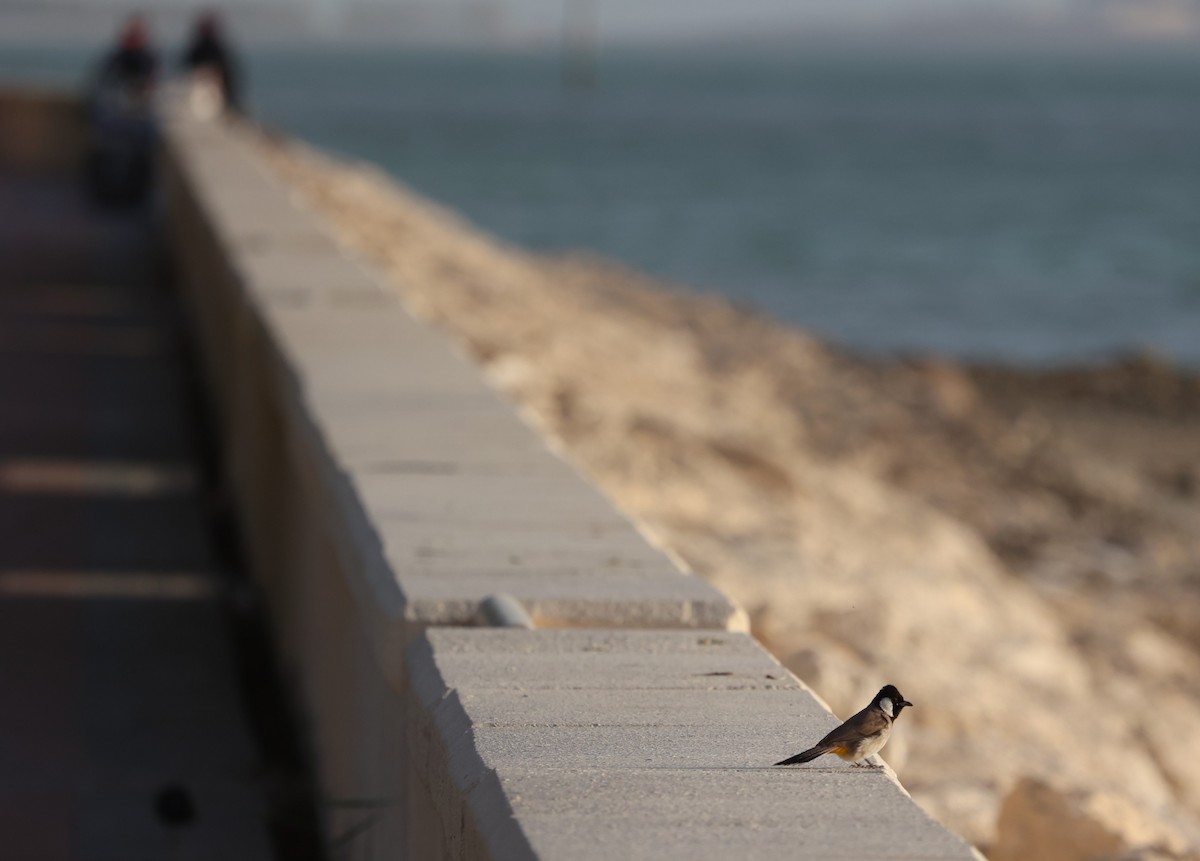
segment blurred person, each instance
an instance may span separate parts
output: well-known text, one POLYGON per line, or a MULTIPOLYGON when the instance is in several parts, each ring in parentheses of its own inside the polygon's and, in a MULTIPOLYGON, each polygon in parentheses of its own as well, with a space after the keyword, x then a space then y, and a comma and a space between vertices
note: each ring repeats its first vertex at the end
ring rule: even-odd
POLYGON ((241 111, 240 79, 236 59, 223 33, 219 16, 214 11, 205 11, 198 16, 191 38, 179 62, 188 79, 189 101, 193 112, 201 116, 210 117, 224 110, 241 111))
POLYGON ((94 90, 106 87, 119 87, 141 96, 149 96, 152 92, 156 81, 158 69, 158 56, 151 43, 149 27, 144 16, 135 13, 125 23, 118 38, 117 45, 102 60, 93 85, 94 90))
POLYGON ((144 198, 150 184, 153 152, 156 136, 152 105, 160 61, 153 46, 147 21, 141 14, 133 14, 123 25, 116 44, 103 58, 88 87, 87 103, 91 129, 91 145, 87 156, 86 173, 90 190, 98 201, 109 204, 136 204, 144 198))

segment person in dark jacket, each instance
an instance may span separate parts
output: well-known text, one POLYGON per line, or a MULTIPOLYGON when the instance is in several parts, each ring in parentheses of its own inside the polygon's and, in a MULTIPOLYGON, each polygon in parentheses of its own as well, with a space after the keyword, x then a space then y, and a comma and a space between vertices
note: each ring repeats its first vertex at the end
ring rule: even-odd
POLYGON ((87 101, 91 130, 85 175, 95 198, 106 204, 137 204, 144 198, 151 182, 156 132, 153 113, 153 101, 159 66, 158 55, 152 45, 148 24, 142 15, 132 15, 123 26, 116 45, 104 55, 88 86, 87 101))
POLYGON ((209 11, 201 14, 196 21, 192 37, 181 58, 181 66, 189 76, 206 75, 214 78, 225 106, 236 111, 241 111, 240 77, 236 59, 223 33, 219 17, 215 12, 209 11))
POLYGON ((158 70, 158 56, 151 44, 149 28, 144 17, 140 15, 133 15, 126 21, 119 35, 117 45, 102 60, 96 76, 95 87, 116 86, 147 94, 154 88, 158 70))

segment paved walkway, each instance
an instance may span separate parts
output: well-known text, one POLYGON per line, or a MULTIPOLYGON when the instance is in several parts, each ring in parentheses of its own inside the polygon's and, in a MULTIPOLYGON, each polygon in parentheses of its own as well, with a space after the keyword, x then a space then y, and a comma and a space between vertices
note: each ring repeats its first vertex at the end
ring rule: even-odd
POLYGON ((146 218, 98 215, 85 204, 72 181, 0 174, 0 857, 36 861, 43 859, 254 859, 271 857, 263 765, 239 691, 225 585, 202 503, 195 431, 170 299, 157 268, 146 218))

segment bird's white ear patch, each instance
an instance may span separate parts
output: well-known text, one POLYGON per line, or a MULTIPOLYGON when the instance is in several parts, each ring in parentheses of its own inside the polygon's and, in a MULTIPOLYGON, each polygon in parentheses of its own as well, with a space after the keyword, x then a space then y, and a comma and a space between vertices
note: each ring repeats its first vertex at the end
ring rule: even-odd
POLYGON ((879 705, 880 707, 888 716, 895 717, 894 705, 893 701, 887 697, 880 698, 879 705))

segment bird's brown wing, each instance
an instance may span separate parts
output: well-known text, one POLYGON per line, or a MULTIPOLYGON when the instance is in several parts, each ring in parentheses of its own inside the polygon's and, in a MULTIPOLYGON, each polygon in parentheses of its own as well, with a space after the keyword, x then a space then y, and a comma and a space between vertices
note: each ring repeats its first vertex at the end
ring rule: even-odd
POLYGON ((817 747, 824 747, 833 748, 856 743, 865 738, 874 736, 886 728, 890 722, 887 716, 879 709, 872 707, 868 707, 850 718, 843 724, 832 731, 819 742, 817 747))

